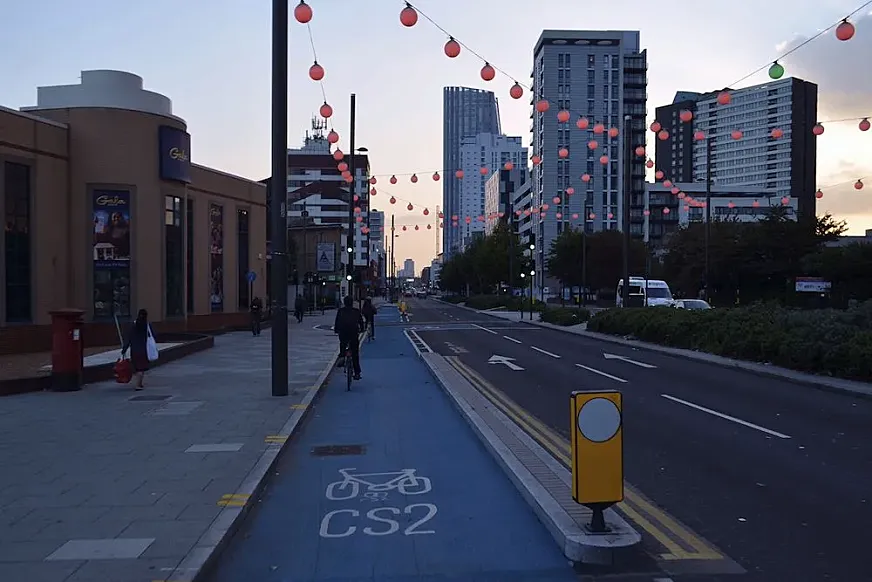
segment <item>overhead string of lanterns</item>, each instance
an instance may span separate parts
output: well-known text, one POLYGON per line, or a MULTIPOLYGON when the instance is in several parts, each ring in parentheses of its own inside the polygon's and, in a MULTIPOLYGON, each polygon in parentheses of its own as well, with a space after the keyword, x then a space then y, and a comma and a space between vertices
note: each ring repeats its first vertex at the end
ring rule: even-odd
MULTIPOLYGON (((421 16, 448 37, 442 51, 449 58, 457 58, 464 49, 484 63, 479 74, 484 81, 493 81, 498 72, 512 81, 509 91, 510 98, 521 99, 525 90, 532 91, 531 87, 521 83, 513 76, 493 64, 450 33, 420 9, 409 2, 405 2, 399 16, 402 26, 409 28, 414 27, 421 16)), ((849 19, 871 4, 870 0, 843 18, 781 55, 782 59, 832 30, 838 40, 845 42, 855 37, 856 29, 849 19)), ((602 123, 593 123, 580 113, 575 123, 579 129, 591 131, 593 135, 587 142, 588 149, 595 150, 601 145, 595 136, 606 135, 614 139, 620 134, 617 127, 606 128, 602 123)), ((449 175, 452 171, 455 179, 464 179, 464 172, 460 169, 444 169, 421 172, 390 174, 389 183, 397 184, 400 176, 408 176, 411 183, 417 183, 420 175, 432 174, 433 181, 439 181, 442 175, 449 175)), ((823 135, 825 123, 858 122, 858 129, 863 132, 870 131, 870 116, 816 123, 812 130, 815 135, 823 135)), ((686 202, 685 211, 690 206, 706 205, 682 192, 659 171, 655 175, 657 180, 686 202)), ((782 64, 776 59, 731 84, 735 85, 768 68, 770 78, 781 78, 785 72, 782 64)), ((308 23, 312 17, 311 8, 302 0, 293 13, 300 23, 308 23)), ((550 205, 544 203, 537 207, 515 212, 517 216, 535 214, 545 217, 550 205)), ((650 128, 661 141, 669 139, 669 133, 655 119, 650 128)), ((315 61, 310 69, 310 78, 319 82, 324 76, 324 69, 315 61)), ((646 168, 653 168, 654 163, 647 155, 646 146, 642 144, 635 147, 635 155, 646 158, 646 168)), ((717 104, 728 105, 732 102, 731 90, 725 89, 717 94, 717 104)), ((552 106, 546 98, 539 98, 535 104, 536 111, 543 114, 552 106)), ((559 123, 568 123, 573 114, 571 110, 562 110, 557 113, 559 123)), ((737 127, 729 134, 733 140, 741 140, 745 133, 737 127)), ((784 130, 775 127, 769 136, 773 139, 784 137, 784 130)), ((682 111, 680 117, 683 122, 690 122, 693 118, 692 111, 682 111)), ((558 157, 566 159, 569 155, 569 148, 561 147, 558 151, 558 157)), ((535 152, 531 157, 533 166, 541 164, 541 155, 535 152)), ((693 138, 698 141, 707 139, 703 131, 696 131, 693 138)), ((862 177, 855 182, 855 189, 863 189, 862 177)), ((609 163, 609 157, 603 154, 599 161, 604 165, 609 163)), ((487 175, 491 170, 483 165, 480 169, 481 175, 487 175)), ((581 177, 581 182, 590 182, 591 176, 585 173, 581 177)), ((450 217, 455 227, 460 217, 455 215, 450 217)), ((575 192, 571 186, 565 191, 568 196, 575 192)), ((467 215, 464 219, 468 225, 474 218, 467 215)), ((482 222, 487 218, 480 214, 475 220, 482 222)), ((561 202, 560 196, 555 196, 553 202, 557 204, 561 202)), ((789 204, 789 198, 782 198, 782 204, 789 204)), ((375 184, 378 178, 373 176, 370 183, 375 184)), ((670 208, 664 207, 663 212, 668 215, 670 208)), ((578 213, 572 213, 572 219, 578 219, 578 213)), ((556 218, 563 218, 562 213, 556 212, 556 218)), ((592 214, 588 217, 594 219, 596 215, 592 214)), ((609 219, 615 218, 609 213, 609 219)))

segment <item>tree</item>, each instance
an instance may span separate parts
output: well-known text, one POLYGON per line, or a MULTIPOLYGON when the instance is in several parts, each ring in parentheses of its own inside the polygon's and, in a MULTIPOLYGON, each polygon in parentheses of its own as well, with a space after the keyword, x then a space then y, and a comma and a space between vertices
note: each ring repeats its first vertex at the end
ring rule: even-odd
POLYGON ((872 298, 872 245, 868 244, 857 243, 842 247, 824 247, 802 259, 803 274, 821 277, 832 283, 832 289, 831 296, 835 305, 845 307, 851 299, 862 301, 872 298))
POLYGON ((564 286, 574 287, 583 285, 584 255, 583 246, 586 241, 582 232, 572 229, 563 231, 557 238, 552 241, 546 261, 546 267, 549 274, 559 279, 564 286))
POLYGON ((511 272, 514 285, 519 286, 522 280, 520 274, 529 268, 529 259, 524 256, 524 250, 520 243, 516 234, 510 232, 507 226, 501 223, 497 225, 490 235, 474 238, 463 252, 453 254, 443 265, 440 278, 442 288, 457 293, 492 294, 500 284, 509 282, 511 272))

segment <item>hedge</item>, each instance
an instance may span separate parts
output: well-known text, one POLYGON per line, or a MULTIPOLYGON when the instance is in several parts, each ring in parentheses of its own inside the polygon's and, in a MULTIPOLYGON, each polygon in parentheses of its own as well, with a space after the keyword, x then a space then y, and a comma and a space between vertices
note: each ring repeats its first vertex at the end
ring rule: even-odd
POLYGON ((581 308, 571 308, 559 307, 545 309, 540 316, 540 321, 563 326, 570 326, 584 323, 590 319, 590 313, 587 309, 581 308))
MULTIPOLYGON (((466 306, 478 310, 487 310, 502 307, 509 311, 518 311, 522 310, 529 311, 530 307, 530 303, 529 299, 518 297, 513 297, 506 295, 475 295, 466 298, 466 306)), ((533 311, 540 311, 545 308, 543 303, 534 300, 533 311)))
POLYGON ((768 363, 800 371, 864 381, 872 381, 872 300, 848 311, 826 310, 800 311, 769 305, 762 305, 744 308, 704 310, 682 310, 666 308, 641 308, 611 309, 598 313, 590 319, 587 327, 589 331, 628 336, 653 343, 707 352, 731 358, 768 363))

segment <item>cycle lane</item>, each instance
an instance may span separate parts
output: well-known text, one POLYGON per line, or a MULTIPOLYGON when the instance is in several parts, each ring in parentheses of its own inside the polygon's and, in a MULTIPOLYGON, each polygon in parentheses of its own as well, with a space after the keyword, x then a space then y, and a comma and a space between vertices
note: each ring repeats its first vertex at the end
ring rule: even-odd
POLYGON ((578 578, 551 536, 435 382, 399 328, 381 328, 376 341, 365 343, 362 353, 363 379, 346 392, 343 374, 335 374, 308 417, 306 425, 288 446, 259 502, 216 563, 209 580, 223 582, 249 579, 266 581, 377 580, 456 580, 569 582, 578 578))

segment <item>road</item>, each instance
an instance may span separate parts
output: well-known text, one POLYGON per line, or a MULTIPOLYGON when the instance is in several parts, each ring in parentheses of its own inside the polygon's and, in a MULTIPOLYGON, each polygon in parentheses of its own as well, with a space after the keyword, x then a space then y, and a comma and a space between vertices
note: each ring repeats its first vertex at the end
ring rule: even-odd
POLYGON ((618 508, 645 537, 645 547, 665 573, 703 580, 738 579, 766 581, 872 580, 872 563, 865 540, 872 517, 872 402, 746 372, 495 318, 429 299, 411 301, 413 329, 434 351, 450 358, 459 370, 560 460, 567 460, 570 393, 575 390, 621 390, 624 401, 626 502, 618 508))

